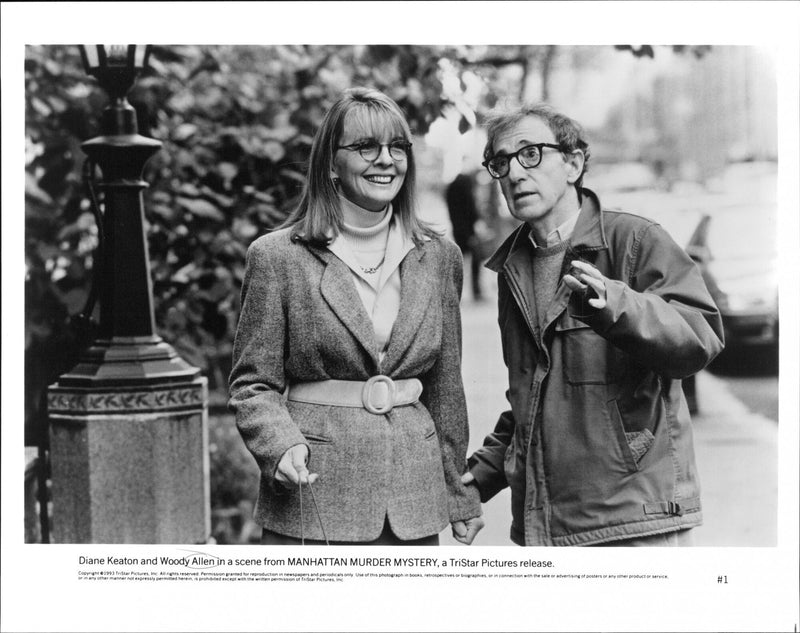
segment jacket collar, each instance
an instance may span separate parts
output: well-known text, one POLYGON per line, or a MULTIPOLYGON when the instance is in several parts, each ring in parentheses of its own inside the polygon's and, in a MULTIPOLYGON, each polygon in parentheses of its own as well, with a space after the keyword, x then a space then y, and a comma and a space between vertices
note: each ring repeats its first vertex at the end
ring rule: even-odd
POLYGON ((364 308, 352 278, 352 273, 347 265, 325 246, 318 246, 307 244, 307 249, 325 265, 320 282, 320 293, 331 309, 371 357, 376 366, 378 362, 378 352, 373 326, 364 308))
POLYGON ((423 323, 436 288, 435 277, 442 272, 433 265, 425 265, 423 258, 430 245, 429 239, 420 246, 412 248, 400 264, 399 270, 400 280, 400 305, 383 361, 379 368, 382 373, 391 374, 408 358, 407 351, 417 338, 417 333, 423 323))
MULTIPOLYGON (((591 190, 583 188, 581 210, 570 241, 570 250, 576 253, 601 250, 608 248, 605 232, 602 209, 598 196, 591 190)), ((506 239, 486 263, 486 267, 496 272, 501 271, 512 256, 529 241, 530 227, 527 223, 523 223, 506 239)))
MULTIPOLYGON (((325 265, 320 284, 320 292, 332 310, 371 357, 377 370, 380 366, 373 324, 366 311, 353 282, 350 268, 326 246, 305 243, 306 248, 325 265)), ((395 323, 381 370, 387 372, 392 370, 402 357, 405 350, 411 342, 432 296, 435 285, 427 282, 424 275, 438 272, 420 264, 431 242, 427 239, 422 245, 410 247, 400 265, 401 289, 400 310, 395 323)))

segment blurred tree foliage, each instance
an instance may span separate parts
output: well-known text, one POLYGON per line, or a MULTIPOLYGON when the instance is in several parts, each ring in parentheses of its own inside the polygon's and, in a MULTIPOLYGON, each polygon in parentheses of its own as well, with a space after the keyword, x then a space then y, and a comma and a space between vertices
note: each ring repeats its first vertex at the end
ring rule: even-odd
MULTIPOLYGON (((643 57, 650 58, 655 58, 655 47, 651 45, 629 45, 615 45, 614 49, 629 52, 635 57, 639 58, 643 57)), ((690 54, 699 60, 711 50, 711 45, 674 45, 670 48, 677 54, 690 54)))

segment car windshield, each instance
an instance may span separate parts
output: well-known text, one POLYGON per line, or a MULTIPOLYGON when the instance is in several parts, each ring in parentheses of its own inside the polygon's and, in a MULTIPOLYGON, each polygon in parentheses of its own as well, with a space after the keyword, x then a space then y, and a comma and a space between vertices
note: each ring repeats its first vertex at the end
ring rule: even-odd
POLYGON ((753 206, 716 208, 711 217, 706 238, 709 256, 709 269, 714 278, 720 283, 724 283, 727 290, 740 289, 767 288, 777 284, 777 232, 776 211, 774 207, 759 208, 753 206))
POLYGON ((764 258, 775 258, 777 251, 777 220, 775 207, 760 208, 747 206, 743 207, 722 208, 713 211, 706 242, 713 260, 764 258))

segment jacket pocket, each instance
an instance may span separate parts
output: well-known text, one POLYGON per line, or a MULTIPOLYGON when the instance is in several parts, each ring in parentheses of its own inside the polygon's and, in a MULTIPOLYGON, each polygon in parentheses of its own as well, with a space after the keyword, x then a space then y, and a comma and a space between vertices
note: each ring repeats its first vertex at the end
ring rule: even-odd
MULTIPOLYGON (((428 410, 422 402, 418 401, 409 407, 403 407, 405 411, 414 410, 413 420, 422 428, 414 429, 414 433, 418 438, 421 433, 423 440, 428 441, 438 438, 437 430, 434 422, 428 410)), ((389 414, 390 416, 400 410, 394 410, 394 412, 389 414)))
POLYGON ((335 425, 331 422, 335 416, 335 412, 331 406, 291 401, 287 401, 287 408, 293 421, 309 444, 325 445, 334 443, 335 431, 335 425))
POLYGON ((642 431, 630 432, 625 433, 627 443, 632 453, 638 466, 638 464, 654 443, 655 438, 651 432, 647 429, 642 431))
POLYGON ((622 371, 621 352, 589 326, 565 314, 556 322, 553 346, 560 351, 565 381, 572 385, 611 384, 619 381, 622 371))
POLYGON ((607 404, 609 415, 609 420, 621 449, 626 465, 631 472, 638 471, 640 462, 650 449, 655 441, 655 437, 649 429, 629 432, 625 430, 625 426, 616 400, 610 400, 607 404))
POLYGON ((305 439, 311 444, 330 444, 334 441, 332 439, 326 436, 308 432, 303 432, 305 439))

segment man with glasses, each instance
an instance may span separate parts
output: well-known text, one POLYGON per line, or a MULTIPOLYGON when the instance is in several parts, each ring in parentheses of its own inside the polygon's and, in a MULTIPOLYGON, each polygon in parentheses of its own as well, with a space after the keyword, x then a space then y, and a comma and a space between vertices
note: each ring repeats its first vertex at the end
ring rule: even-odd
POLYGON ((508 485, 511 489, 512 517, 511 540, 520 545, 691 545, 690 528, 702 524, 698 482, 688 410, 680 380, 701 370, 723 349, 721 318, 694 263, 660 225, 636 215, 603 209, 596 194, 581 186, 591 152, 577 123, 547 106, 537 104, 497 115, 488 122, 484 167, 498 180, 512 216, 523 222, 490 259, 486 266, 498 273, 499 320, 504 358, 508 370, 510 410, 501 415, 495 428, 469 460, 470 469, 461 480, 477 486, 484 502, 508 485))

